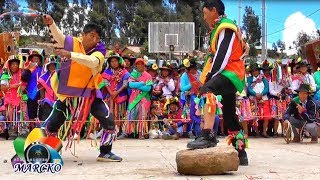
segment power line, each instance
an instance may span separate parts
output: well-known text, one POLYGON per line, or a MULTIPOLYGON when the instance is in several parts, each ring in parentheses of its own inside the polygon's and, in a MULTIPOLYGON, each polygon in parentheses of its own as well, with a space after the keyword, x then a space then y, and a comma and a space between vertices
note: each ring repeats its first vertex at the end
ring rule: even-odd
MULTIPOLYGON (((267 36, 269 36, 275 34, 284 30, 292 27, 293 26, 297 25, 299 24, 295 23, 289 26, 276 31, 266 35, 267 36)), ((306 19, 319 11, 320 11, 320 8, 318 9, 304 18, 305 19, 306 19)))

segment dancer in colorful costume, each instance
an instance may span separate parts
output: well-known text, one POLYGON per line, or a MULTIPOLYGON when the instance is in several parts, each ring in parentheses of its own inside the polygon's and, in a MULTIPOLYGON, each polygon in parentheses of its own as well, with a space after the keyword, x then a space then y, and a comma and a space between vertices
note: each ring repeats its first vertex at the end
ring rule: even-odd
POLYGON ((100 151, 97 161, 115 161, 119 162, 123 159, 111 152, 113 140, 116 136, 115 129, 115 124, 112 113, 110 113, 109 108, 103 101, 99 86, 103 79, 101 75, 102 68, 106 51, 105 47, 100 41, 101 29, 98 25, 90 23, 84 26, 82 35, 82 39, 63 35, 56 25, 51 16, 47 15, 44 15, 44 23, 49 26, 49 29, 52 37, 56 43, 56 54, 61 56, 63 60, 60 65, 60 69, 54 73, 51 79, 51 85, 58 99, 57 100, 54 105, 53 110, 44 125, 48 136, 56 136, 59 129, 66 119, 69 119, 69 131, 68 141, 73 140, 74 134, 80 135, 80 132, 90 113, 97 119, 104 130, 101 140, 100 151), (78 120, 74 124, 70 124, 74 120, 78 120))
POLYGON ((7 125, 3 128, 7 130, 11 129, 20 134, 22 133, 20 127, 21 129, 22 124, 20 124, 24 119, 23 113, 26 112, 26 109, 21 109, 21 107, 27 107, 25 106, 21 106, 22 100, 20 95, 21 75, 21 71, 19 68, 20 63, 20 59, 19 58, 12 55, 9 58, 6 62, 4 66, 4 70, 1 77, 1 91, 5 92, 4 101, 4 105, 6 109, 7 120, 11 121, 10 122, 5 124, 7 125))
POLYGON ((203 85, 200 90, 200 94, 206 97, 206 102, 204 106, 204 127, 202 130, 202 134, 194 141, 188 143, 187 147, 191 149, 195 149, 213 147, 217 145, 217 138, 212 130, 216 113, 217 105, 216 95, 221 95, 223 107, 227 113, 223 113, 223 117, 230 136, 230 141, 238 151, 241 166, 242 165, 248 165, 248 161, 246 152, 244 149, 247 143, 241 130, 241 126, 236 115, 236 91, 242 92, 245 84, 245 70, 243 58, 247 51, 247 44, 242 39, 241 32, 233 21, 225 17, 225 8, 223 2, 220 0, 211 0, 205 2, 203 6, 204 19, 212 30, 210 36, 210 52, 207 56, 204 68, 200 77, 200 81, 203 85))
MULTIPOLYGON (((117 54, 112 53, 114 52, 110 52, 107 60, 109 65, 109 68, 105 70, 102 76, 105 79, 106 83, 105 88, 106 86, 107 92, 106 96, 107 104, 108 104, 110 108, 110 112, 114 113, 114 118, 117 120, 121 120, 125 118, 127 107, 127 97, 128 99, 127 93, 128 79, 130 75, 128 71, 125 68, 125 63, 123 59, 117 54)), ((123 134, 122 133, 122 129, 123 121, 119 121, 115 124, 119 130, 119 135, 123 134)))
POLYGON ((41 75, 38 81, 38 88, 40 92, 40 96, 39 105, 40 106, 42 110, 40 114, 39 115, 39 119, 42 121, 46 120, 49 116, 52 110, 53 105, 56 99, 56 97, 50 83, 52 76, 56 70, 57 68, 57 63, 53 55, 51 55, 49 59, 49 62, 46 63, 44 67, 44 74, 41 75))
POLYGON ((132 133, 137 134, 140 139, 144 139, 144 135, 148 134, 149 130, 148 129, 148 122, 144 120, 146 120, 151 103, 150 98, 150 94, 152 83, 152 78, 150 74, 145 71, 145 67, 146 63, 144 59, 139 58, 135 61, 136 69, 130 74, 129 83, 129 87, 131 90, 131 94, 129 99, 128 112, 128 120, 125 131, 127 135, 132 134, 132 133), (132 121, 130 120, 138 120, 138 122, 132 121))

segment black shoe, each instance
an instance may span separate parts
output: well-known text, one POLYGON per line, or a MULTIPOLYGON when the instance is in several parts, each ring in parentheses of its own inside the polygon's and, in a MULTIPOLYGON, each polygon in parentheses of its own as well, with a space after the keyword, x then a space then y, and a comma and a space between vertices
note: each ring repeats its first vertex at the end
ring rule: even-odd
POLYGON ((240 162, 240 166, 248 166, 248 161, 247 154, 245 150, 236 150, 238 151, 238 155, 240 162))
POLYGON ((215 136, 212 134, 211 133, 207 135, 203 133, 201 133, 203 134, 194 140, 195 141, 190 142, 187 144, 187 148, 192 149, 202 149, 211 147, 215 147, 216 146, 218 142, 217 141, 216 136, 215 136))

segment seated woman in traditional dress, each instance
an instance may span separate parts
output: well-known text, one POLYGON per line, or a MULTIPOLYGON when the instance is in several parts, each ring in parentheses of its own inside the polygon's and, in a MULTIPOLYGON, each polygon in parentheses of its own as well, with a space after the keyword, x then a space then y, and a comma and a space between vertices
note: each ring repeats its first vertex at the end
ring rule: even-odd
POLYGON ((162 137, 163 125, 162 116, 158 114, 158 106, 156 105, 151 105, 150 109, 149 118, 150 122, 149 139, 157 139, 162 137))
POLYGON ((166 140, 173 139, 177 140, 178 139, 182 136, 183 132, 183 126, 187 121, 186 119, 182 117, 182 106, 181 106, 178 98, 176 97, 174 98, 167 99, 167 101, 163 108, 164 108, 165 115, 164 113, 165 130, 166 129, 162 136, 162 138, 166 140))

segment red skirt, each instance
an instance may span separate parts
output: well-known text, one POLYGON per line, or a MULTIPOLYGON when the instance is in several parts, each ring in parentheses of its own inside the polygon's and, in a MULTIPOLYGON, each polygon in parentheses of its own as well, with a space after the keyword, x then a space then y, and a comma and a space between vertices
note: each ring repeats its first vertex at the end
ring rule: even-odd
POLYGON ((263 100, 257 103, 258 108, 256 109, 258 110, 257 115, 258 115, 260 120, 270 120, 274 117, 271 116, 270 101, 268 100, 263 100))

